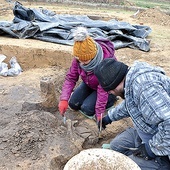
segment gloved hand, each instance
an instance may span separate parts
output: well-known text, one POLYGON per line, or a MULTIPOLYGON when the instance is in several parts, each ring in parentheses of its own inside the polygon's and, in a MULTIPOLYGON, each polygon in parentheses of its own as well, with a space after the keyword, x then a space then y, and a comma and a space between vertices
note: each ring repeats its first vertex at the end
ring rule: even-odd
POLYGON ((58 105, 59 111, 62 116, 63 116, 68 107, 68 101, 64 100, 61 100, 58 105))
MULTIPOLYGON (((102 118, 102 128, 105 129, 107 124, 111 124, 112 121, 111 120, 107 114, 106 116, 102 118)), ((97 123, 98 125, 99 130, 100 128, 100 121, 98 121, 97 123)))
POLYGON ((150 160, 156 157, 152 151, 150 149, 149 147, 148 149, 149 145, 147 148, 147 144, 142 144, 136 149, 138 150, 133 151, 133 155, 139 157, 144 158, 146 160, 150 160))

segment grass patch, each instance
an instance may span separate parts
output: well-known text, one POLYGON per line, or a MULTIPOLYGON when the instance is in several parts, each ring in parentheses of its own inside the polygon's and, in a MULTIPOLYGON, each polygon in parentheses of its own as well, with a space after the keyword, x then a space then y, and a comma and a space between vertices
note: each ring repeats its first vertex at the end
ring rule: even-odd
POLYGON ((161 1, 157 0, 149 0, 151 1, 145 0, 129 0, 129 2, 133 2, 136 6, 145 8, 149 8, 160 7, 162 9, 170 10, 170 5, 169 0, 165 1, 167 0, 162 1, 160 0, 161 1))

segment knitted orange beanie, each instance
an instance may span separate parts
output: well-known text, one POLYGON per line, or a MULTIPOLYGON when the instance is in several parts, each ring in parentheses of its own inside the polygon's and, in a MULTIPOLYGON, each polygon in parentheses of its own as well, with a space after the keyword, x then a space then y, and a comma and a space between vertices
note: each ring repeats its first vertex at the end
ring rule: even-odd
POLYGON ((97 49, 95 41, 90 37, 86 28, 84 27, 79 27, 75 30, 74 35, 74 39, 73 54, 78 60, 83 61, 87 61, 92 59, 96 56, 97 52, 97 49))

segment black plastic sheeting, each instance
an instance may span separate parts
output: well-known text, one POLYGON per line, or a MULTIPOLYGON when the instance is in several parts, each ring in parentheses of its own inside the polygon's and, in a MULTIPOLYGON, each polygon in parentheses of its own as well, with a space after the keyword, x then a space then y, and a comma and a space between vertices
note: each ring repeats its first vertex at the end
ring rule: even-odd
POLYGON ((77 26, 83 26, 87 28, 91 36, 95 38, 100 37, 109 38, 114 44, 116 50, 121 48, 128 47, 138 49, 146 52, 150 50, 149 42, 146 38, 151 32, 151 28, 147 26, 139 25, 132 25, 126 22, 121 22, 114 19, 107 21, 97 20, 93 20, 89 18, 89 17, 85 15, 81 15, 57 14, 49 10, 41 8, 37 9, 33 9, 27 8, 17 1, 14 4, 13 10, 14 18, 12 22, 4 21, 0 21, 0 36, 7 36, 15 38, 31 38, 49 42, 68 45, 73 45, 73 33, 77 26))

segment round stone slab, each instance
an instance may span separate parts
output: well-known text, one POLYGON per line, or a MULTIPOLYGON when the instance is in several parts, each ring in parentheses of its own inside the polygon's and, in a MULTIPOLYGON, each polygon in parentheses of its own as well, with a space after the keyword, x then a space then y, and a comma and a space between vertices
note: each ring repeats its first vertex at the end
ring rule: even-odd
POLYGON ((70 159, 66 164, 64 168, 64 170, 106 170, 141 170, 137 164, 132 160, 128 157, 118 152, 109 149, 105 149, 96 148, 92 149, 89 149, 81 151, 81 152, 70 159))

